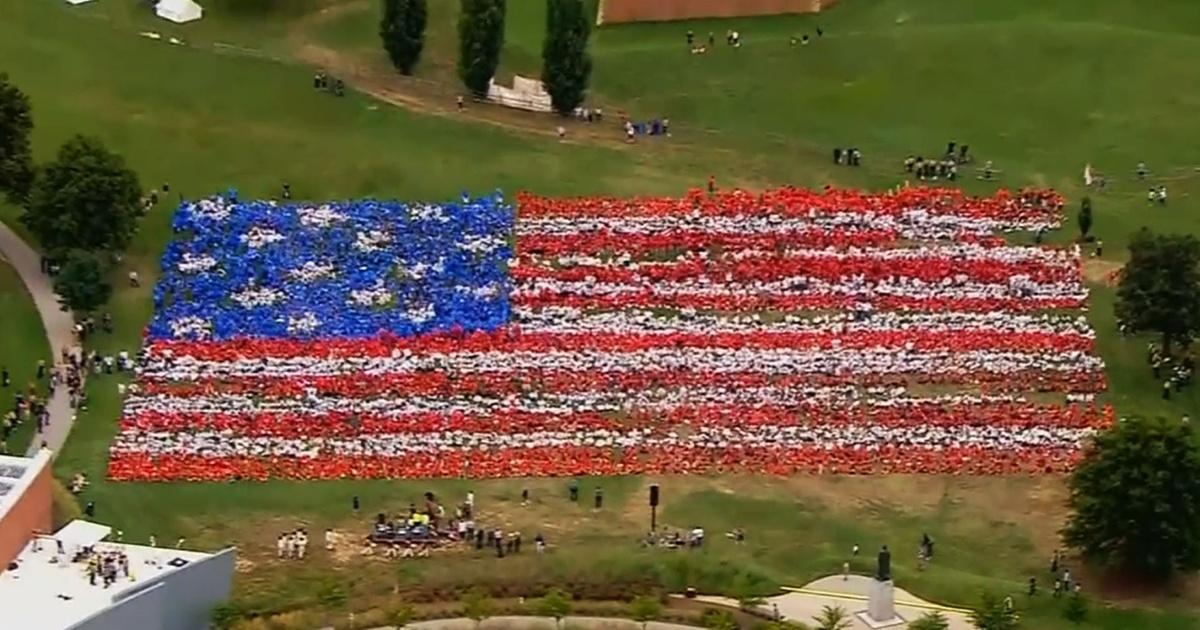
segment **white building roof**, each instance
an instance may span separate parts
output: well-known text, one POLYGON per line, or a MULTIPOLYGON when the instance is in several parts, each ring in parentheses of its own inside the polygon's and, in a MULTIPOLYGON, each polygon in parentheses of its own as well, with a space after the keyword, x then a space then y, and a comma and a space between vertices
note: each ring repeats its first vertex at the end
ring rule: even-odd
MULTIPOLYGON (((94 549, 99 552, 122 552, 128 557, 129 577, 119 576, 115 584, 105 589, 99 576, 94 586, 89 581, 86 562, 72 563, 72 558, 83 546, 64 540, 60 555, 57 536, 39 536, 29 543, 17 559, 18 568, 0 573, 0 610, 4 611, 2 627, 26 630, 64 630, 107 608, 123 594, 167 575, 188 563, 207 558, 210 554, 166 548, 103 542, 94 543, 94 549)), ((96 525, 82 521, 75 521, 62 530, 72 534, 87 534, 76 539, 86 540, 100 530, 84 526, 96 525)))

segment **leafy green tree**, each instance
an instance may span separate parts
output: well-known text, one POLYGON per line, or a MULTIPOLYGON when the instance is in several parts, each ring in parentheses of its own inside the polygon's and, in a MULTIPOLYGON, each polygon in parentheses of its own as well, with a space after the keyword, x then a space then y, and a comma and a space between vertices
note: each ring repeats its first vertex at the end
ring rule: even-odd
POLYGON ((420 57, 424 43, 424 33, 427 22, 427 0, 383 0, 383 15, 380 26, 380 35, 385 49, 393 65, 404 75, 411 75, 420 57))
POLYGON ((402 630, 414 619, 415 612, 412 606, 408 604, 402 604, 392 609, 388 615, 389 623, 397 630, 402 630))
POLYGON ((29 137, 33 124, 29 99, 19 88, 9 82, 7 74, 0 72, 0 189, 12 203, 21 203, 26 199, 34 178, 34 170, 29 137))
POLYGON ((845 630, 851 627, 853 622, 846 610, 840 606, 827 606, 823 607, 821 613, 814 617, 815 626, 815 630, 845 630))
POLYGON ((1069 482, 1071 514, 1063 531, 1065 541, 1089 559, 1148 577, 1165 579, 1174 572, 1200 569, 1200 448, 1190 424, 1159 420, 1134 419, 1123 421, 1095 437, 1069 482))
POLYGON ((939 611, 930 611, 908 624, 908 630, 949 630, 949 621, 944 614, 939 611))
POLYGON ((69 249, 121 251, 128 245, 137 228, 138 219, 144 214, 140 199, 140 185, 136 174, 126 166, 123 158, 107 150, 98 139, 77 135, 62 145, 55 160, 40 169, 21 220, 39 240, 46 251, 57 257, 69 249))
POLYGON ((96 255, 78 250, 70 250, 64 257, 59 272, 55 277, 53 287, 58 296, 62 309, 83 313, 91 312, 103 306, 112 295, 112 287, 105 277, 106 269, 96 255))
POLYGON ((1087 619, 1088 613, 1087 601, 1078 593, 1074 593, 1068 598, 1063 611, 1063 617, 1078 627, 1087 619))
POLYGON ((1093 224, 1092 203, 1090 197, 1085 196, 1082 200, 1080 209, 1077 218, 1081 236, 1085 238, 1087 237, 1093 224))
POLYGON ((470 590, 463 594, 460 602, 463 610, 463 615, 475 621, 476 629, 486 619, 493 614, 494 604, 491 598, 482 589, 476 588, 470 590))
POLYGON ((546 34, 543 44, 543 61, 542 80, 551 98, 553 109, 563 115, 570 115, 584 100, 592 69, 592 63, 587 47, 590 30, 590 21, 582 0, 547 0, 547 19, 546 34))
POLYGON ((633 598, 629 605, 629 614, 632 619, 642 624, 643 630, 646 628, 648 622, 657 619, 662 613, 663 608, 662 603, 658 598, 646 595, 633 598))
POLYGON ((489 84, 498 66, 500 53, 504 40, 504 27, 506 8, 506 0, 461 0, 461 9, 458 25, 460 48, 458 71, 459 76, 466 88, 474 95, 481 98, 486 96, 489 84))
POLYGON ((990 593, 984 593, 981 600, 981 606, 971 612, 968 616, 973 625, 979 630, 1012 630, 1019 627, 1019 620, 1014 610, 1010 609, 1003 600, 990 593))
POLYGON ((570 596, 559 588, 554 588, 547 592, 538 602, 536 609, 538 615, 555 618, 557 628, 561 626, 561 620, 570 614, 572 605, 570 596))
POLYGON ((1129 245, 1130 259, 1123 269, 1117 292, 1116 316, 1132 332, 1152 331, 1162 334, 1163 350, 1169 353, 1174 341, 1189 342, 1200 327, 1200 242, 1194 235, 1159 235, 1143 229, 1134 236, 1129 245))

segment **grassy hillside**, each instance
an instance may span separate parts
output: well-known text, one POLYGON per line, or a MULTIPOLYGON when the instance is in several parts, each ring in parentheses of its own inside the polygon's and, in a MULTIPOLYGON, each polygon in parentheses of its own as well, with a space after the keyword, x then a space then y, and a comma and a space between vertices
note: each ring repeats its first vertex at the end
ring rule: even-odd
MULTIPOLYGON (((0 416, 12 410, 13 397, 17 390, 28 393, 28 385, 36 382, 36 368, 38 360, 51 361, 49 345, 32 300, 14 269, 0 258, 0 312, 3 318, 3 332, 0 336, 0 366, 7 368, 12 382, 7 389, 0 389, 0 416)), ((36 427, 36 419, 30 419, 17 428, 9 437, 6 444, 9 453, 23 454, 30 443, 36 427)), ((45 395, 46 388, 44 381, 36 386, 39 397, 45 395)))

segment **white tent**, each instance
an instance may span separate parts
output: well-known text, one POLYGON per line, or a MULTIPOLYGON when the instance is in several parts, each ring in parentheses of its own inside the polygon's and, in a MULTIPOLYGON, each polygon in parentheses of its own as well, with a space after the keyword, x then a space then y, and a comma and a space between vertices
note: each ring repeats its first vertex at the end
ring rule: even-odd
POLYGON ((184 23, 202 18, 203 11, 202 7, 193 0, 159 0, 156 6, 156 12, 159 17, 178 23, 184 23))
POLYGON ((68 3, 75 5, 81 4, 92 1, 90 0, 67 0, 68 3))

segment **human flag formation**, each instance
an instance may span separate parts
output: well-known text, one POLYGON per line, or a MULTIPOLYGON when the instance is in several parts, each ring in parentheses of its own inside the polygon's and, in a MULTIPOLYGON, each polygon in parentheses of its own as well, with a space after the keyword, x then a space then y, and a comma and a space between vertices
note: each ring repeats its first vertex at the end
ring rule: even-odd
POLYGON ((180 206, 155 293, 155 311, 110 454, 109 475, 117 480, 182 480, 491 477, 579 475, 753 473, 1037 473, 1069 470, 1088 436, 1111 422, 1111 410, 1093 401, 1106 388, 1102 362, 1094 353, 1078 250, 1008 243, 1000 234, 1058 228, 1064 200, 1049 190, 971 199, 954 190, 920 188, 876 195, 853 191, 782 188, 758 194, 739 192, 636 199, 518 197, 519 219, 499 195, 443 205, 369 201, 287 206, 217 197, 180 206))

